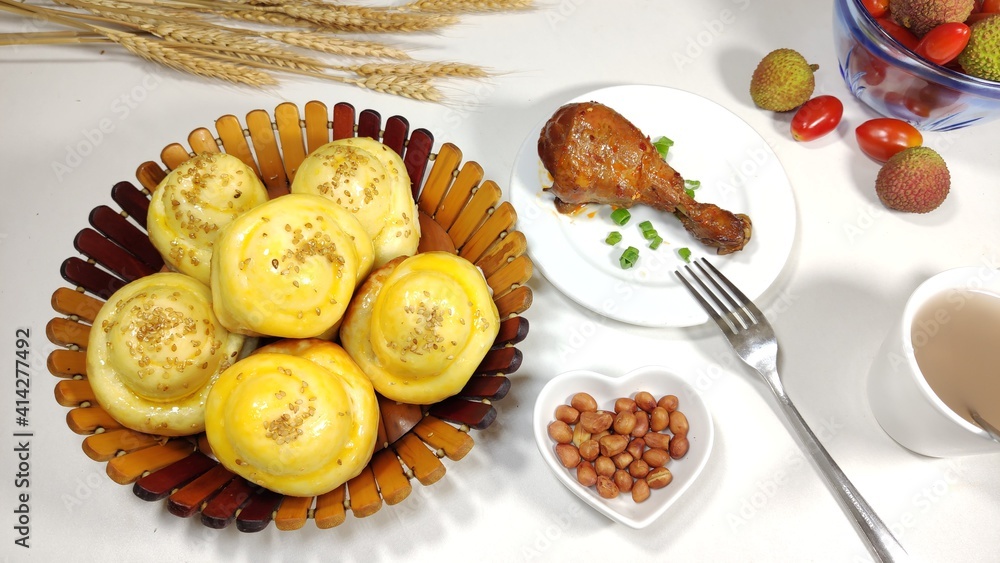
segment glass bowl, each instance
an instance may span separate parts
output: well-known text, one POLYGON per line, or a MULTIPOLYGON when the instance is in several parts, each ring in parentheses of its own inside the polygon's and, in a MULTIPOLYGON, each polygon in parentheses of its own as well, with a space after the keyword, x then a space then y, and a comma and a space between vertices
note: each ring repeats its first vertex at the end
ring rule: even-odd
POLYGON ((987 122, 1000 116, 1000 82, 981 79, 923 60, 884 31, 858 0, 834 0, 834 38, 842 77, 853 94, 880 114, 910 122, 919 129, 945 131, 987 122))

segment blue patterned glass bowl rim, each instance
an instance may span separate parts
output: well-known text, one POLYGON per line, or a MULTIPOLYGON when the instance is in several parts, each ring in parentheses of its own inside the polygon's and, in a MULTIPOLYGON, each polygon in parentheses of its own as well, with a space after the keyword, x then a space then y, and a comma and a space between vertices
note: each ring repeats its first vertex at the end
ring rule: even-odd
POLYGON ((985 80, 925 61, 886 32, 866 10, 860 0, 835 0, 835 6, 847 25, 849 34, 868 51, 924 80, 946 86, 962 93, 971 94, 979 97, 1000 101, 1000 82, 985 80), (897 52, 890 50, 889 46, 897 52))

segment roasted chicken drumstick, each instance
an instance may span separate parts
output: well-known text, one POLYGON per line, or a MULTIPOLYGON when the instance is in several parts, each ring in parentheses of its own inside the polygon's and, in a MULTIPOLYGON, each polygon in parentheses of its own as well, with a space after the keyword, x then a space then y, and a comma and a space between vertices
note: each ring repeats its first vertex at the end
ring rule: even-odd
POLYGON ((676 215, 691 234, 704 244, 717 249, 718 254, 728 254, 742 249, 751 237, 751 222, 748 216, 729 212, 713 204, 696 201, 685 193, 683 177, 662 159, 647 137, 637 127, 611 108, 595 102, 569 104, 559 108, 542 129, 538 144, 539 157, 554 181, 549 191, 555 196, 557 208, 564 213, 589 202, 627 208, 637 204, 644 204, 676 215))

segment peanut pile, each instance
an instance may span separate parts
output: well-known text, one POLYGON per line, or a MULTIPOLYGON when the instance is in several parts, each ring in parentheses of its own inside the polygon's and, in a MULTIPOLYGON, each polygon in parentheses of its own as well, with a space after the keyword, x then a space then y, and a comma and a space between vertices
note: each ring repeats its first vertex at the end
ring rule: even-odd
POLYGON ((564 467, 571 470, 575 469, 578 482, 587 487, 594 486, 601 498, 614 499, 621 493, 630 493, 635 502, 644 502, 650 495, 650 490, 664 488, 674 478, 666 466, 670 460, 682 458, 690 448, 687 436, 689 425, 685 414, 678 410, 678 397, 668 394, 657 400, 649 392, 640 391, 631 398, 623 397, 615 400, 614 411, 599 410, 597 402, 590 394, 582 392, 573 395, 569 403, 555 408, 555 420, 548 425, 548 434, 556 442, 555 453, 564 467))

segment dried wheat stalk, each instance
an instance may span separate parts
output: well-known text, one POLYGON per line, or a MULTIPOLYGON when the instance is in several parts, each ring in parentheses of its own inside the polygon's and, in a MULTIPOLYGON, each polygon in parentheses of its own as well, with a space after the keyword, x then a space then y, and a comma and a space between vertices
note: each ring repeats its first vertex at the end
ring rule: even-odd
POLYGON ((532 0, 419 0, 397 7, 366 7, 329 0, 54 0, 67 8, 46 7, 19 0, 0 0, 0 10, 28 17, 39 18, 68 27, 72 31, 0 34, 0 45, 113 43, 142 58, 185 73, 255 87, 277 84, 276 73, 307 76, 419 100, 440 101, 445 100, 435 81, 442 79, 481 79, 489 75, 482 67, 458 62, 413 61, 405 50, 386 43, 342 36, 346 33, 377 33, 385 35, 437 30, 457 22, 461 13, 519 11, 532 7, 532 0), (319 55, 331 56, 335 60, 322 60, 319 55), (249 27, 234 22, 254 22, 249 27))

